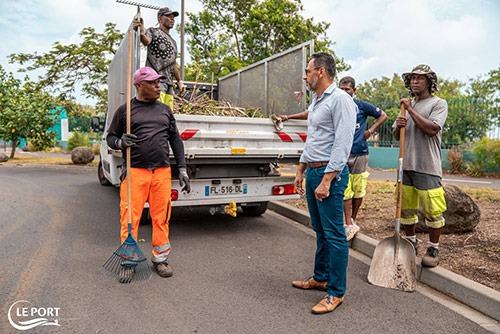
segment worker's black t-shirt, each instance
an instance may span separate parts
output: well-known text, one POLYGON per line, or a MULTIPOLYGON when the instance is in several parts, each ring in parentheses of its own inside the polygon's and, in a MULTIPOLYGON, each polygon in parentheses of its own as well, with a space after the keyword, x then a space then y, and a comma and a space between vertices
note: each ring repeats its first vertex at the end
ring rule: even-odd
MULTIPOLYGON (((137 136, 136 145, 131 147, 131 167, 152 169, 170 165, 169 158, 169 143, 172 148, 176 161, 178 167, 186 167, 184 152, 184 147, 177 128, 176 122, 170 107, 156 100, 151 102, 144 102, 133 98, 131 101, 131 133, 137 136)), ((108 128, 107 142, 110 147, 114 149, 118 149, 117 144, 118 141, 126 131, 126 103, 117 109, 108 128)))

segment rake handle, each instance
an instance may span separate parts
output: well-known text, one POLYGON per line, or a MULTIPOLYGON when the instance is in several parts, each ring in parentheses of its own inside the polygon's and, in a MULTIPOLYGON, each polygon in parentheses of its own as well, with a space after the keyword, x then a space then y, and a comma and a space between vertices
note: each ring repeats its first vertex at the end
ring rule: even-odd
MULTIPOLYGON (((132 72, 131 74, 132 52, 132 32, 130 29, 128 32, 128 46, 127 69, 127 78, 126 101, 126 133, 130 135, 131 129, 131 80, 132 72)), ((131 182, 130 178, 131 172, 131 147, 126 147, 126 159, 127 181, 127 208, 128 228, 130 234, 131 232, 132 217, 131 210, 131 182)))

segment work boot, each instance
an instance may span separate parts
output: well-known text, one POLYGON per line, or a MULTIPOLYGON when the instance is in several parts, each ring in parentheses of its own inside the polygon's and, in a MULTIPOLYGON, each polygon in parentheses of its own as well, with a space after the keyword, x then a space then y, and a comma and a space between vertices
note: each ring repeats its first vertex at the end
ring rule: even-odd
POLYGON ((293 287, 299 288, 302 289, 316 289, 326 291, 327 289, 327 282, 320 282, 316 281, 311 275, 311 277, 304 281, 293 281, 292 283, 293 287))
POLYGON ((427 249, 426 253, 422 259, 421 264, 425 267, 436 267, 439 263, 439 251, 436 247, 429 246, 427 249))
POLYGON ((360 229, 359 226, 353 223, 350 225, 344 225, 345 232, 347 240, 348 241, 349 241, 358 233, 360 229))
POLYGON ((173 271, 171 267, 166 260, 165 262, 154 263, 154 267, 158 274, 162 277, 170 277, 173 275, 173 271))
POLYGON ((330 295, 326 295, 319 303, 314 306, 311 310, 313 314, 323 314, 331 312, 337 308, 344 300, 344 297, 335 297, 330 295))
POLYGON ((127 266, 126 265, 122 265, 120 269, 118 279, 120 283, 131 283, 135 274, 135 267, 127 266))

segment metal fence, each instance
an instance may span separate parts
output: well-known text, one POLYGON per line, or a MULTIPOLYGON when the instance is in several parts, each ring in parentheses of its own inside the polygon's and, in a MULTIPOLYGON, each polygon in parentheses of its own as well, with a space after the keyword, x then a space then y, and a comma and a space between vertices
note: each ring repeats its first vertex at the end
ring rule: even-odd
POLYGON ((313 53, 314 43, 312 40, 227 75, 218 79, 219 99, 241 107, 258 108, 266 115, 275 114, 292 114, 306 110, 306 90, 305 83, 302 79, 304 69, 307 64, 308 56, 313 53))
MULTIPOLYGON (((485 137, 492 139, 500 139, 500 108, 489 103, 483 99, 465 97, 447 100, 448 106, 448 116, 442 132, 442 148, 450 148, 456 146, 462 148, 471 148, 473 143, 485 137)), ((379 102, 372 103, 386 112, 388 116, 387 120, 380 128, 377 134, 370 138, 370 144, 376 147, 395 147, 400 146, 398 142, 394 140, 392 133, 392 126, 400 110, 397 102, 391 101, 379 102)), ((369 118, 369 125, 373 124, 374 118, 369 118)))

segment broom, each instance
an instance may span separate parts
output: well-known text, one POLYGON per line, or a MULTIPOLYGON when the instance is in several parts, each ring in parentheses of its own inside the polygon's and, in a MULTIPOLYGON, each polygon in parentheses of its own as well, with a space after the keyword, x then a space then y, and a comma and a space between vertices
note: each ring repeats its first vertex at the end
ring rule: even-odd
MULTIPOLYGON (((131 148, 127 146, 126 153, 126 170, 128 174, 127 181, 127 193, 128 235, 126 239, 123 243, 104 264, 101 268, 101 271, 109 276, 116 277, 122 283, 130 283, 146 281, 151 277, 152 271, 147 262, 146 258, 140 249, 136 241, 132 236, 131 202, 130 171, 131 167, 130 158, 130 152, 131 148)), ((130 131, 131 89, 131 69, 132 47, 132 31, 128 31, 128 55, 127 84, 126 131, 129 135, 130 131)))

